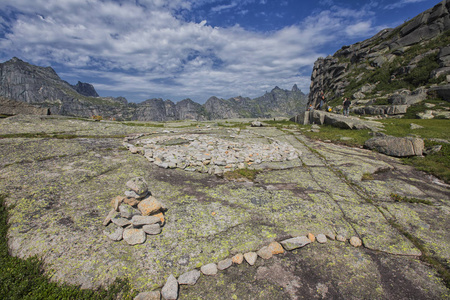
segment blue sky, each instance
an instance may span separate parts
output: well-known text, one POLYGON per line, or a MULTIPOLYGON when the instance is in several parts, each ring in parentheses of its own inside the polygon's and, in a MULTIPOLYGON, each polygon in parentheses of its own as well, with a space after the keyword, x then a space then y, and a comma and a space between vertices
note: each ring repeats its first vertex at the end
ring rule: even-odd
POLYGON ((342 47, 368 38, 385 28, 394 27, 441 2, 436 0, 371 0, 367 1, 347 0, 165 0, 0 0, 0 63, 15 57, 36 65, 53 67, 62 79, 74 84, 79 81, 92 83, 101 96, 123 96, 133 102, 140 102, 150 98, 161 98, 176 101, 188 98, 203 104, 210 96, 228 98, 240 95, 252 97, 260 96, 274 87, 289 89, 296 83, 305 93, 309 92, 311 70, 316 59, 332 54, 342 47))

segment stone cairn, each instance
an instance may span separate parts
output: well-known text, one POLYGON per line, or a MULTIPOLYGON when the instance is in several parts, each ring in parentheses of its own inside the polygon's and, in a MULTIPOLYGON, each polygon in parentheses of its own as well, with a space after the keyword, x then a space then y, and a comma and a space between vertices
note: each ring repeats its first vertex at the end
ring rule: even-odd
MULTIPOLYGON (((286 143, 283 143, 271 138, 267 138, 271 144, 236 142, 207 135, 195 134, 188 134, 186 135, 158 136, 147 139, 138 140, 134 146, 130 141, 141 136, 127 137, 124 141, 124 146, 128 148, 134 154, 138 153, 143 155, 151 162, 162 168, 179 168, 186 171, 206 173, 220 175, 228 171, 232 171, 238 169, 253 168, 257 165, 267 162, 276 162, 291 161, 299 158, 300 152, 291 145, 286 143)), ((231 138, 236 137, 232 135, 231 138)))
POLYGON ((239 253, 230 258, 225 259, 217 263, 211 263, 201 266, 200 270, 196 269, 184 273, 177 278, 171 273, 161 291, 142 292, 135 297, 134 300, 145 300, 152 299, 157 300, 161 299, 172 300, 178 299, 180 286, 185 285, 195 285, 202 274, 206 276, 214 276, 220 271, 227 269, 234 264, 239 265, 246 261, 250 266, 254 266, 259 257, 265 260, 272 258, 275 255, 280 254, 307 246, 307 245, 316 241, 321 244, 327 243, 328 240, 336 240, 340 242, 348 242, 354 247, 359 247, 363 245, 360 237, 354 236, 349 239, 342 235, 330 233, 325 234, 321 233, 316 236, 309 232, 306 236, 301 236, 295 237, 278 242, 274 241, 255 252, 239 253))
POLYGON ((165 208, 156 198, 151 195, 148 189, 148 185, 142 177, 137 177, 130 180, 126 183, 127 189, 124 196, 118 196, 111 200, 112 208, 103 222, 103 226, 107 226, 104 233, 107 237, 114 241, 124 240, 130 245, 142 244, 146 241, 147 235, 156 235, 161 233, 161 228, 165 222, 164 212, 165 208))

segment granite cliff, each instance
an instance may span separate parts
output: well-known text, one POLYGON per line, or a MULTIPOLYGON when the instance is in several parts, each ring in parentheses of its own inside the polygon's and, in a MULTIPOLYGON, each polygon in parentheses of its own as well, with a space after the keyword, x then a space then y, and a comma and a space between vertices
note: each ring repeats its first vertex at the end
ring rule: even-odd
POLYGON ((348 46, 344 46, 333 55, 325 58, 320 58, 315 62, 311 78, 311 87, 308 101, 308 105, 319 106, 321 92, 323 92, 326 100, 333 106, 341 104, 343 96, 350 98, 355 112, 359 114, 386 114, 393 115, 406 113, 409 106, 422 101, 429 97, 442 98, 448 101, 450 66, 450 0, 445 0, 409 21, 393 29, 385 29, 367 40, 348 46))
POLYGON ((0 64, 0 96, 14 101, 25 102, 39 108, 48 109, 51 114, 87 117, 99 115, 105 118, 112 118, 120 120, 156 121, 223 119, 236 118, 256 118, 289 116, 301 113, 305 108, 307 99, 306 95, 299 90, 296 85, 289 91, 276 87, 269 93, 254 99, 239 96, 227 100, 212 97, 203 105, 188 99, 175 103, 170 100, 156 99, 148 99, 139 104, 129 103, 124 97, 100 97, 92 84, 79 82, 74 86, 61 79, 51 67, 34 66, 17 58, 14 58, 6 62, 0 64))

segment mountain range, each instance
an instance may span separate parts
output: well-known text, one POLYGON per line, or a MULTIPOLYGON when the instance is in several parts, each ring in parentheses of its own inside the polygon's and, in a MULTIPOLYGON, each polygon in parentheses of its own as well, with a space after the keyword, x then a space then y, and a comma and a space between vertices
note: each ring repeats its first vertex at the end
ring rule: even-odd
MULTIPOLYGON (((202 105, 189 99, 185 99, 176 103, 170 100, 156 99, 149 99, 139 103, 130 103, 123 97, 100 97, 92 84, 79 82, 74 86, 61 79, 51 67, 43 67, 32 65, 15 57, 10 60, 0 64, 0 96, 8 100, 8 102, 0 100, 0 115, 2 108, 10 107, 14 101, 25 102, 33 107, 44 108, 51 114, 85 117, 99 116, 121 120, 156 121, 189 120, 202 120, 240 118, 262 118, 285 117, 301 113, 306 108, 307 96, 295 84, 291 90, 284 90, 276 87, 270 92, 266 92, 263 96, 253 99, 240 96, 228 99, 221 99, 213 96, 202 105)), ((21 105, 22 112, 25 106, 21 105)))

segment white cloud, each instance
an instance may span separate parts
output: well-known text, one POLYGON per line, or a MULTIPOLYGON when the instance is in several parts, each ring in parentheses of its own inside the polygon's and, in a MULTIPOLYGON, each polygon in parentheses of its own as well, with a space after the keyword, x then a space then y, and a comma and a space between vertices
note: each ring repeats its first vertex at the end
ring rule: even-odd
POLYGON ((251 0, 223 5, 217 0, 125 0, 121 1, 79 0, 3 0, 0 4, 0 10, 12 9, 21 12, 13 23, 0 22, 9 27, 4 39, 0 38, 0 57, 15 56, 39 65, 59 64, 66 69, 61 75, 65 79, 83 80, 75 76, 97 78, 96 82, 92 82, 101 95, 108 95, 108 91, 147 96, 139 100, 152 97, 156 94, 177 100, 190 97, 197 101, 204 101, 210 96, 229 97, 241 94, 245 96, 258 96, 269 87, 291 88, 295 82, 307 93, 310 83, 310 73, 314 60, 323 54, 319 49, 330 42, 337 42, 345 38, 368 34, 373 31, 370 12, 335 8, 310 16, 299 24, 287 27, 280 30, 266 33, 248 31, 238 25, 228 28, 218 28, 209 26, 206 20, 199 23, 185 21, 177 14, 176 10, 191 10, 205 3, 212 4, 216 13, 232 8, 242 10, 242 4, 256 1, 251 0))
POLYGON ((403 7, 409 4, 423 2, 427 0, 401 0, 394 3, 388 4, 390 5, 385 6, 385 9, 394 9, 403 7))

